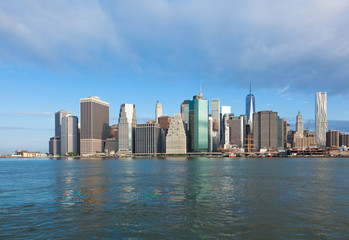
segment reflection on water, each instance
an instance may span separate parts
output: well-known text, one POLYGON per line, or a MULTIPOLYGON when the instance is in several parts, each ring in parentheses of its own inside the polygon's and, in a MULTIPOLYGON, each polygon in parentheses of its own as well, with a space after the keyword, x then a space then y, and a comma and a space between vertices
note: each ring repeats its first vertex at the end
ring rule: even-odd
POLYGON ((349 231, 347 227, 349 220, 349 161, 345 159, 210 159, 206 158, 186 159, 168 158, 170 159, 74 160, 28 160, 24 161, 12 160, 0 161, 0 238, 8 238, 19 237, 29 239, 37 237, 44 238, 144 238, 149 239, 180 238, 240 238, 245 239, 300 238, 304 239, 327 238, 349 238, 349 231))

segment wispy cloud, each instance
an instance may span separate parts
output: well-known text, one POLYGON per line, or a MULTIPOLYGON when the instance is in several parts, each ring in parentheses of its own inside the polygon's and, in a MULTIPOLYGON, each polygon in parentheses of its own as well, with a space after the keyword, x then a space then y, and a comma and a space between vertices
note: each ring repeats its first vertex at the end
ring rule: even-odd
POLYGON ((278 90, 278 92, 277 92, 279 95, 283 93, 289 89, 289 85, 288 85, 283 88, 278 90))
POLYGON ((252 79, 255 87, 279 89, 280 94, 286 91, 314 91, 326 89, 332 94, 349 94, 349 88, 349 41, 349 0, 322 1, 320 5, 318 0, 297 1, 252 0, 248 1, 208 0, 199 0, 177 1, 165 0, 155 1, 150 4, 147 0, 131 1, 99 1, 95 0, 79 1, 62 0, 58 1, 26 1, 12 0, 0 2, 0 52, 4 62, 15 62, 19 64, 36 65, 52 71, 92 71, 111 76, 126 69, 135 72, 165 79, 183 79, 191 76, 215 83, 220 82, 241 85, 252 79))

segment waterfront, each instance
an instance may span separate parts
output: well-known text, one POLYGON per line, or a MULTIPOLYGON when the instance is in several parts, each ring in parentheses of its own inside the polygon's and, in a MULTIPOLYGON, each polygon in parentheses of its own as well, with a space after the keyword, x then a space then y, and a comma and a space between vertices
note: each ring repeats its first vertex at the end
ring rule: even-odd
POLYGON ((349 239, 349 159, 333 158, 297 158, 221 159, 199 158, 137 159, 71 160, 65 159, 59 160, 45 159, 0 159, 0 239, 17 237, 25 239, 40 238, 67 238, 71 239, 92 238, 140 238, 159 239, 166 238, 177 239, 182 238, 195 239, 199 238, 280 239, 349 239))

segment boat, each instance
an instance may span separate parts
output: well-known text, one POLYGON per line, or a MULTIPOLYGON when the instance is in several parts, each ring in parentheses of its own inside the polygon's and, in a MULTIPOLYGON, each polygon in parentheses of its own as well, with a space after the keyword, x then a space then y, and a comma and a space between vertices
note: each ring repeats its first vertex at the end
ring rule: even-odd
POLYGON ((268 157, 272 157, 272 155, 270 153, 266 156, 268 157))
POLYGON ((232 158, 236 157, 236 154, 229 154, 229 157, 232 158))

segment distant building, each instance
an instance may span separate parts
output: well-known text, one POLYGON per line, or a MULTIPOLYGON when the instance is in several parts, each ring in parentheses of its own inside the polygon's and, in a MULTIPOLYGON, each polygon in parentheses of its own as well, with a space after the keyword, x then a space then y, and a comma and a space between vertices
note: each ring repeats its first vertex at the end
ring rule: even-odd
POLYGON ((70 114, 68 114, 62 118, 61 133, 61 155, 66 155, 69 153, 78 153, 78 119, 77 117, 70 114))
POLYGON ((315 123, 317 147, 325 147, 326 145, 326 133, 328 129, 327 116, 327 93, 325 92, 317 92, 316 95, 316 110, 315 123))
POLYGON ((340 133, 339 136, 339 146, 342 147, 342 146, 349 147, 349 134, 347 133, 340 133))
POLYGON ((109 127, 110 131, 110 136, 108 137, 113 138, 118 138, 118 125, 114 124, 116 125, 113 125, 109 127))
POLYGON ((339 142, 340 136, 339 138, 340 134, 338 130, 329 130, 326 134, 326 146, 329 147, 339 147, 340 145, 340 140, 339 142))
POLYGON ((71 112, 63 110, 61 110, 55 113, 55 136, 62 138, 61 137, 61 132, 62 118, 67 115, 70 114, 71 114, 71 112))
POLYGON ((49 146, 49 154, 54 155, 60 155, 61 149, 60 142, 61 144, 60 137, 56 136, 51 138, 50 137, 49 146))
POLYGON ((297 116, 296 119, 296 131, 302 138, 303 134, 303 119, 301 113, 300 115, 300 111, 299 111, 297 116))
POLYGON ((255 98, 253 94, 251 92, 251 82, 250 85, 250 91, 248 95, 246 97, 246 107, 247 123, 251 125, 252 127, 253 123, 253 115, 255 112, 255 98))
POLYGON ((261 111, 254 114, 253 115, 253 130, 254 144, 257 151, 260 151, 261 149, 272 150, 276 150, 278 146, 278 116, 277 112, 267 111, 261 111))
POLYGON ((225 129, 227 128, 227 124, 226 119, 224 123, 224 116, 226 115, 230 115, 231 113, 231 106, 221 106, 220 121, 220 136, 219 143, 220 145, 224 145, 227 137, 225 133, 225 129))
POLYGON ((134 150, 134 128, 136 127, 137 121, 136 113, 136 109, 134 104, 122 104, 120 107, 119 121, 118 130, 118 152, 121 153, 132 153, 134 150))
POLYGON ((282 118, 278 117, 278 145, 277 149, 280 151, 284 151, 286 147, 285 143, 287 143, 287 134, 285 130, 286 127, 287 129, 287 122, 285 118, 282 118))
POLYGON ((238 148, 244 148, 244 141, 246 129, 247 119, 246 120, 246 115, 243 115, 238 117, 232 116, 227 120, 227 123, 229 127, 229 142, 231 146, 231 147, 238 148))
POLYGON ((81 140, 80 143, 80 147, 81 155, 91 155, 97 152, 103 152, 104 143, 105 139, 109 136, 109 103, 101 101, 99 97, 89 97, 87 98, 80 99, 80 111, 81 123, 80 136, 81 140))
POLYGON ((181 114, 175 114, 173 120, 172 118, 170 124, 166 138, 166 153, 169 154, 183 154, 187 152, 187 142, 185 126, 184 125, 181 116, 181 114))
POLYGON ((109 154, 114 153, 118 151, 117 144, 117 138, 107 138, 105 141, 105 148, 104 146, 105 152, 109 154))
POLYGON ((163 131, 160 126, 160 124, 154 123, 146 123, 144 124, 137 124, 135 128, 135 153, 143 153, 147 154, 156 153, 160 153, 164 152, 162 148, 162 135, 163 137, 162 131, 163 131))
POLYGON ((190 147, 191 145, 191 151, 198 152, 208 152, 208 100, 204 99, 201 90, 199 95, 195 95, 191 101, 189 105, 189 122, 190 138, 191 142, 190 147))
POLYGON ((158 101, 155 108, 155 122, 158 123, 158 118, 162 116, 162 107, 161 103, 158 102, 160 101, 158 101))
POLYGON ((212 151, 216 153, 220 144, 220 126, 221 122, 220 117, 220 100, 218 99, 212 99, 211 102, 211 108, 212 126, 212 142, 212 151))
POLYGON ((158 123, 159 123, 161 128, 166 132, 164 133, 167 133, 170 125, 170 123, 172 119, 172 117, 168 116, 162 116, 158 118, 158 123))

